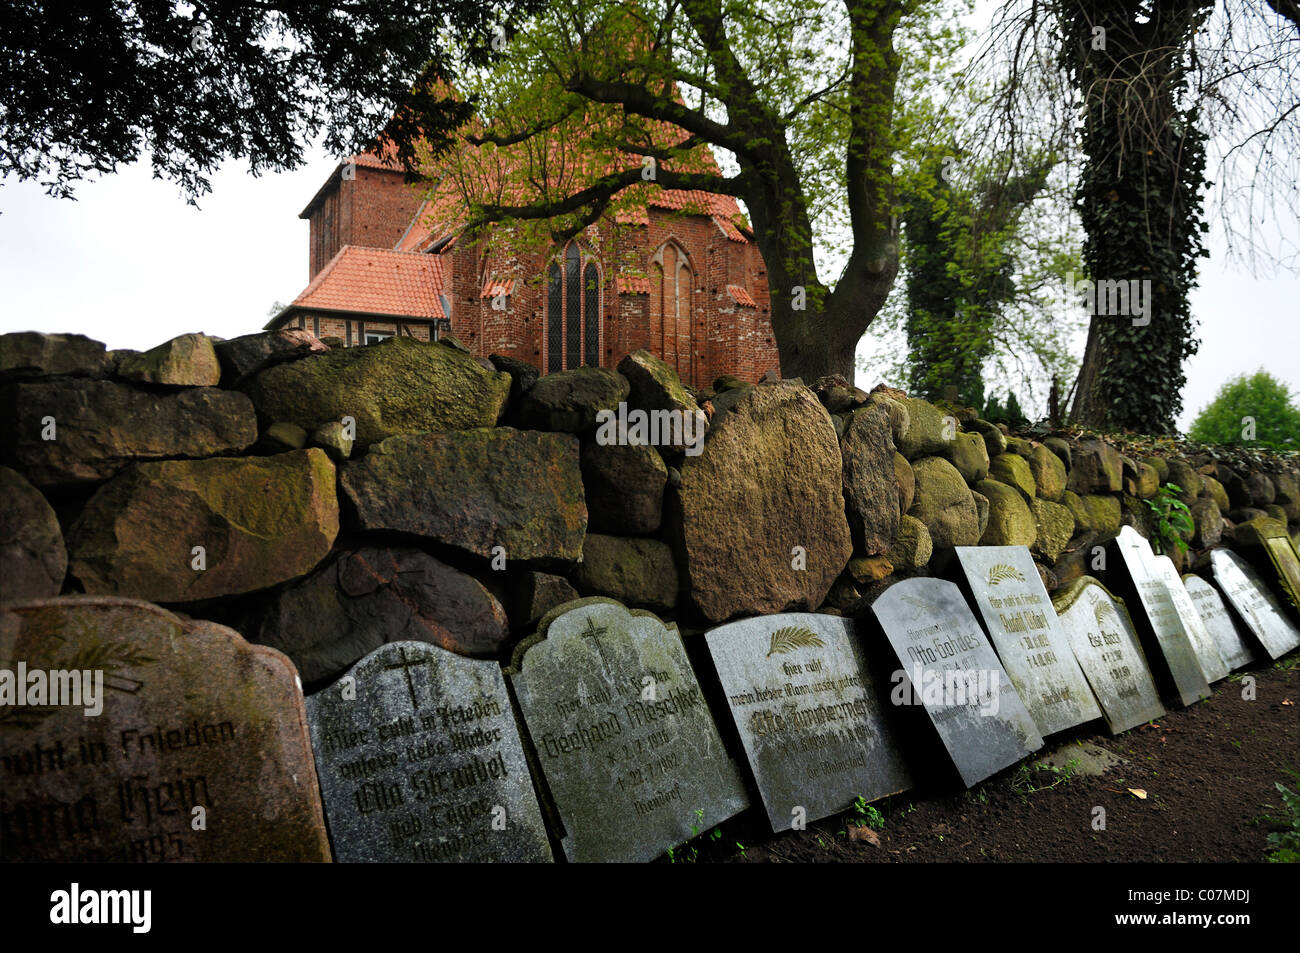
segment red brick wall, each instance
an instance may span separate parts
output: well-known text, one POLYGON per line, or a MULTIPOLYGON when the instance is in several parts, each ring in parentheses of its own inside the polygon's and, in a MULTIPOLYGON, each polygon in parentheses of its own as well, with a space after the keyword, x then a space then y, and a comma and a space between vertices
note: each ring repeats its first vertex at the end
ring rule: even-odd
POLYGON ((421 186, 405 184, 403 173, 357 166, 352 180, 335 175, 330 186, 310 209, 309 280, 314 277, 345 244, 384 248, 393 248, 406 231, 422 200, 421 186))

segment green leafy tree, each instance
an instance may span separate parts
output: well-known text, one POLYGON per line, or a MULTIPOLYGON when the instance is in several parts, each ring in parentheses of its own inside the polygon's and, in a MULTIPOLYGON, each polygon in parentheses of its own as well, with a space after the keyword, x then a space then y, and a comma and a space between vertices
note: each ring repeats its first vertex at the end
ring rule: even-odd
POLYGON ((1300 450, 1300 411, 1284 383, 1261 369, 1249 376, 1241 375, 1229 381, 1221 388, 1213 401, 1202 410, 1189 428, 1188 438, 1203 443, 1265 447, 1280 450, 1300 450))
POLYGON ((210 0, 192 5, 165 0, 59 3, 32 0, 0 1, 0 177, 39 181, 52 196, 71 197, 77 182, 148 155, 157 177, 176 181, 190 201, 210 190, 208 176, 222 159, 246 157, 254 174, 295 168, 304 161, 304 144, 322 133, 324 147, 335 155, 360 151, 384 131, 409 170, 415 169, 418 141, 442 147, 469 115, 469 105, 451 100, 433 80, 444 75, 452 56, 484 62, 492 56, 494 35, 511 13, 540 5, 536 0, 490 6, 453 0, 345 0, 327 5, 210 0))

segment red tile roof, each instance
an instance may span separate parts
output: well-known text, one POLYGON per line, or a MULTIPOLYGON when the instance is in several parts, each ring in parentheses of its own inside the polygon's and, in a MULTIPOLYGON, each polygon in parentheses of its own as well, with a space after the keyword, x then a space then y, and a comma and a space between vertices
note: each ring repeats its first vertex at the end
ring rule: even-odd
POLYGON ((439 256, 349 245, 345 245, 294 301, 290 307, 299 309, 344 311, 427 319, 447 317, 438 298, 444 287, 443 263, 439 256))
POLYGON ((617 276, 616 281, 616 292, 621 295, 628 294, 650 294, 650 289, 649 277, 625 276, 617 276))
POLYGON ((756 303, 752 296, 741 286, 728 284, 726 287, 726 292, 737 304, 752 308, 756 307, 756 303))
POLYGON ((513 294, 516 283, 516 279, 504 279, 502 280, 490 280, 485 282, 481 296, 483 298, 493 298, 500 294, 508 296, 513 294))

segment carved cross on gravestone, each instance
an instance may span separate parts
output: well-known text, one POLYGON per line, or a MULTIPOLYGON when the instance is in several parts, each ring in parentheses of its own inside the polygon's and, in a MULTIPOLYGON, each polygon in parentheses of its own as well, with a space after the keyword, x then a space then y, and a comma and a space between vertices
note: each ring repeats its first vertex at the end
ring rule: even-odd
POLYGON ((586 629, 580 633, 584 639, 590 639, 595 647, 604 668, 608 669, 609 663, 598 637, 607 633, 607 628, 604 626, 597 627, 594 623, 593 619, 589 617, 586 621, 586 629))
POLYGON ((419 701, 414 689, 410 669, 421 667, 425 662, 421 660, 411 660, 407 658, 405 647, 400 647, 399 651, 401 661, 384 666, 384 671, 403 671, 413 706, 419 709, 419 701))

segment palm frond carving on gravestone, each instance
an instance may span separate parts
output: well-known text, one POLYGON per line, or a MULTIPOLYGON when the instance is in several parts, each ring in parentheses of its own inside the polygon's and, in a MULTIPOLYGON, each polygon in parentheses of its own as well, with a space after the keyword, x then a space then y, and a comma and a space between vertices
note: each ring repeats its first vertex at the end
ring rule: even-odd
POLYGON ((900 597, 907 603, 924 611, 928 612, 932 612, 936 610, 934 604, 926 600, 907 595, 900 597))
POLYGON ((990 568, 988 581, 990 585, 997 585, 1008 579, 1014 579, 1021 582, 1025 582, 1025 578, 1022 572, 1013 566, 1006 564, 999 563, 990 568))
MULTIPOLYGON (((74 651, 58 660, 52 666, 55 671, 71 672, 79 680, 83 671, 103 672, 103 686, 134 694, 143 686, 143 682, 137 679, 115 674, 117 670, 157 662, 156 658, 143 654, 127 641, 102 641, 92 635, 85 638, 74 651)), ((48 705, 21 705, 0 707, 0 723, 14 727, 27 728, 35 727, 43 719, 59 711, 59 706, 52 703, 48 705)), ((61 641, 68 641, 60 636, 54 636, 61 641)))
POLYGON ((809 629, 797 626, 791 626, 779 629, 772 633, 770 649, 766 657, 770 657, 774 654, 786 654, 798 648, 823 647, 824 643, 818 636, 809 629))
POLYGON ((1114 608, 1108 603, 1101 602, 1094 607, 1094 616, 1099 628, 1104 628, 1109 616, 1115 614, 1114 608))

